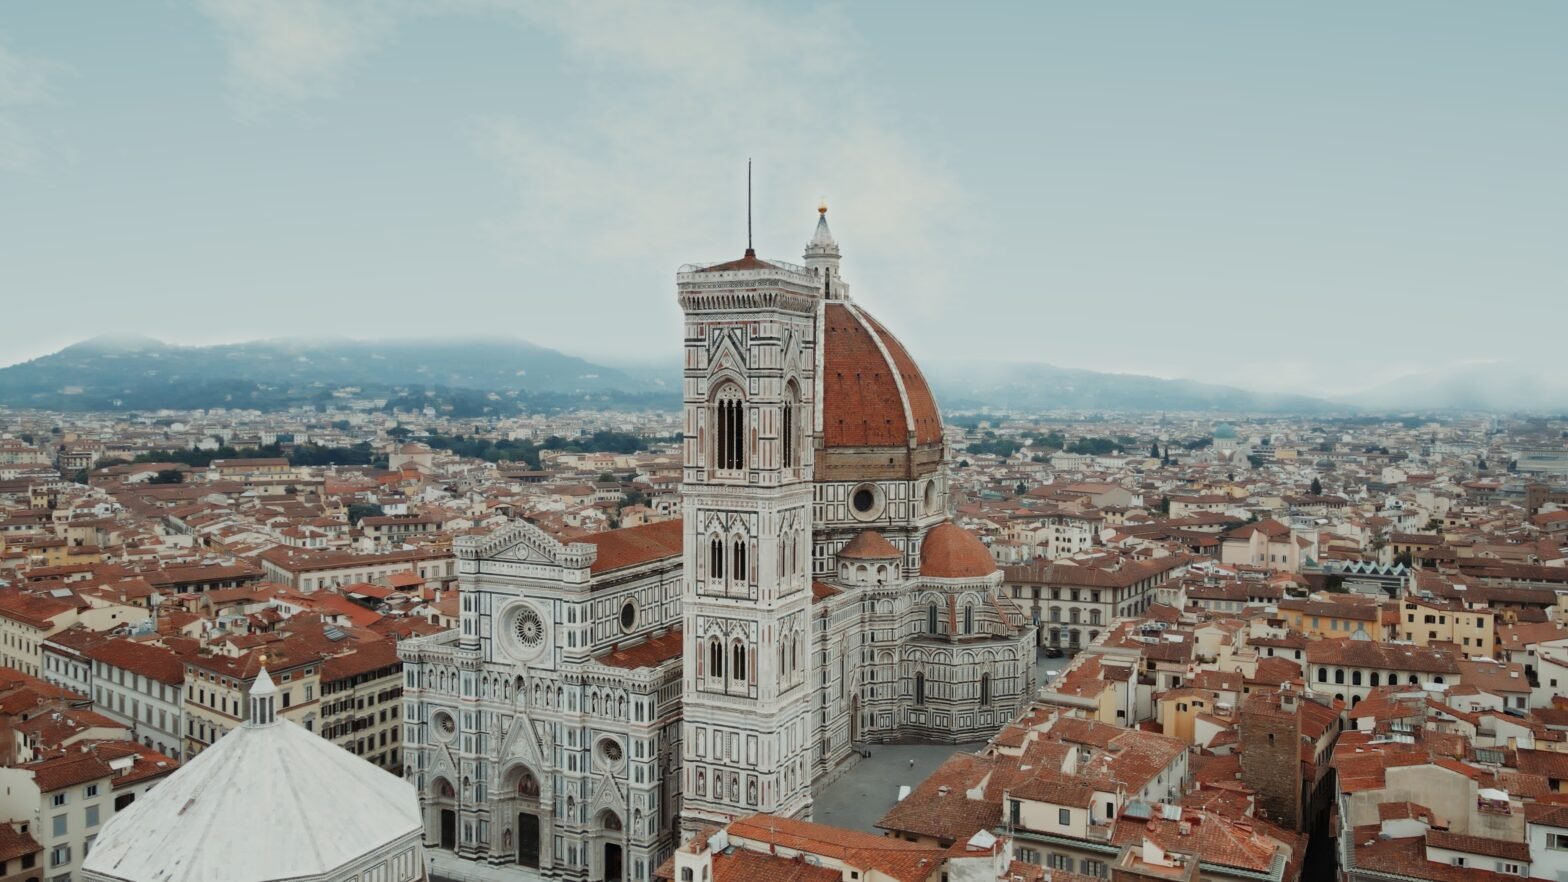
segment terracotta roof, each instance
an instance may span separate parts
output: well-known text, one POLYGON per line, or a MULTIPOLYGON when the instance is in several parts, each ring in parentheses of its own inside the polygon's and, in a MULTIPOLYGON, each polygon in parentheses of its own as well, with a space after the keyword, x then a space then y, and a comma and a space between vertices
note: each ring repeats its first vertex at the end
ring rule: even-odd
POLYGON ((973 534, 950 522, 944 522, 927 531, 921 546, 921 575, 936 578, 973 578, 986 576, 996 572, 998 567, 990 552, 973 534))
POLYGON ((1510 841, 1485 837, 1459 834, 1431 828, 1426 835, 1427 844, 1432 847, 1513 860, 1527 863, 1532 859, 1528 843, 1521 841, 1510 841))
POLYGON ((742 258, 716 264, 702 268, 697 272, 718 272, 763 269, 779 269, 775 265, 756 257, 754 250, 749 247, 742 258))
POLYGON ((899 341, 865 311, 847 301, 830 301, 823 305, 823 328, 821 338, 822 442, 825 447, 901 447, 942 443, 942 424, 936 402, 920 370, 899 341))
POLYGON ((677 657, 682 653, 682 630, 674 629, 662 635, 650 638, 632 646, 617 649, 595 660, 607 666, 631 669, 653 667, 669 659, 677 657))
POLYGON ((864 870, 873 870, 902 882, 921 882, 929 877, 936 866, 943 858, 943 849, 873 834, 783 817, 759 814, 731 822, 728 828, 729 837, 756 842, 771 843, 793 851, 834 859, 864 870))
MULTIPOLYGON (((839 882, 841 875, 840 871, 791 859, 744 849, 716 854, 713 860, 713 882, 839 882)), ((673 866, 673 858, 668 862, 673 866)))
POLYGON ((26 855, 40 853, 44 847, 26 833, 18 832, 10 823, 0 823, 0 864, 26 855))
POLYGON ((877 531, 868 529, 861 532, 838 552, 839 558, 873 560, 898 558, 903 554, 877 531))
POLYGON ((107 641, 88 648, 82 653, 86 658, 147 677, 163 684, 179 686, 183 684, 185 675, 185 663, 180 657, 166 649, 125 639, 107 641))
POLYGON ((1197 855, 1200 861, 1256 872, 1266 872, 1272 868, 1275 856, 1283 844, 1257 830, 1251 821, 1232 821, 1205 812, 1182 810, 1179 821, 1158 816, 1143 820, 1124 816, 1117 819, 1111 841, 1118 845, 1137 845, 1146 839, 1153 841, 1169 852, 1197 855))
POLYGON ((323 664, 320 678, 323 685, 395 665, 401 673, 401 665, 397 653, 395 640, 386 639, 360 644, 354 652, 328 658, 323 664))
POLYGON ((624 567, 647 563, 657 560, 681 555, 683 548, 683 522, 680 518, 582 536, 578 541, 598 546, 598 556, 589 571, 595 574, 624 567))

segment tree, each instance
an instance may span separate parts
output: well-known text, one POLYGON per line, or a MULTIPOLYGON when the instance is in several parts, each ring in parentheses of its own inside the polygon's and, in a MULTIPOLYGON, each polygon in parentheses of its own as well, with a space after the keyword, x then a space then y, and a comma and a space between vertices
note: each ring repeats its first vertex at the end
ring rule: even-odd
POLYGON ((379 517, 384 515, 384 511, 380 505, 367 503, 353 503, 348 508, 347 513, 351 524, 358 525, 364 517, 379 517))
POLYGON ((1021 481, 1015 485, 1015 495, 1022 496, 1027 492, 1027 485, 1021 481))
POLYGON ((1323 493, 1323 488, 1319 478, 1314 477, 1310 485, 1310 494, 1314 496, 1321 496, 1323 493))
POLYGON ((183 483, 184 479, 184 473, 176 469, 164 469, 158 471, 149 481, 150 484, 155 484, 162 485, 183 483))
POLYGON ((1484 472, 1488 470, 1487 460, 1483 457, 1478 459, 1477 466, 1478 471, 1484 472))
POLYGON ((397 425, 387 431, 387 435, 392 438, 400 441, 408 437, 414 433, 411 430, 401 425, 397 425))
POLYGON ((1159 445, 1156 439, 1151 445, 1149 456, 1149 458, 1156 459, 1160 459, 1161 457, 1159 445))

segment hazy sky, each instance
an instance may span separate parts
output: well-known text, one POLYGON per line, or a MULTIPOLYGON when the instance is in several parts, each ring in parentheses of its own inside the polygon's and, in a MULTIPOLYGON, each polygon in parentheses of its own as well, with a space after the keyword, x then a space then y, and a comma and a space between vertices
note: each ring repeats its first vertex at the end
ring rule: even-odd
POLYGON ((762 255, 797 261, 824 196, 855 294, 924 360, 1015 359, 1318 392, 1348 391, 1393 375, 1489 359, 1561 359, 1568 302, 1568 3, 1140 3, 567 3, 500 0, 147 0, 140 2, 11 1, 0 5, 0 364, 23 360, 97 333, 141 334, 192 344, 294 335, 513 334, 592 358, 673 358, 680 338, 672 274, 681 263, 735 258, 744 246, 744 161, 756 158, 757 246, 762 255))

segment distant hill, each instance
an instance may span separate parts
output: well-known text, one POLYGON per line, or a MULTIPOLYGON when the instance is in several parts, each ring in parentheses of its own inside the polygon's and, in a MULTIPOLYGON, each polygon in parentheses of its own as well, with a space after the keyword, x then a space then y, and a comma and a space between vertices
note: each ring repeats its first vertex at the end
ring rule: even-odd
POLYGON ((1557 371, 1504 362, 1491 362, 1458 366, 1444 370, 1406 376, 1379 385, 1350 397, 1349 402, 1364 408, 1387 410, 1451 410, 1505 412, 1568 413, 1568 378, 1557 371))
POLYGON ((1352 409, 1344 405, 1306 396, 1266 394, 1228 386, 1185 380, 1170 380, 1141 375, 1109 373, 1059 367, 1041 363, 1028 363, 944 368, 926 371, 942 408, 960 408, 986 405, 1024 410, 1195 411, 1315 414, 1352 409))
POLYGON ((359 341, 355 340, 263 341, 217 346, 175 346, 151 339, 99 337, 49 355, 0 370, 0 404, 63 410, 225 407, 271 409, 330 399, 332 391, 348 385, 383 398, 436 390, 482 397, 484 393, 506 393, 507 401, 547 407, 587 399, 612 399, 621 403, 676 404, 678 389, 517 339, 359 341))
MULTIPOLYGON (((365 397, 385 398, 404 408, 428 402, 444 413, 467 417, 590 405, 678 408, 680 364, 675 354, 662 366, 609 367, 528 342, 510 339, 261 341, 217 346, 175 346, 151 339, 101 337, 0 370, 0 405, 60 410, 101 410, 227 408, 277 409, 332 401, 334 391, 357 386, 365 397)), ((1318 414, 1346 407, 1305 396, 1268 395, 1228 386, 1057 367, 1043 363, 987 366, 946 366, 926 372, 944 409, 989 406, 1027 410, 1194 411, 1318 414)))

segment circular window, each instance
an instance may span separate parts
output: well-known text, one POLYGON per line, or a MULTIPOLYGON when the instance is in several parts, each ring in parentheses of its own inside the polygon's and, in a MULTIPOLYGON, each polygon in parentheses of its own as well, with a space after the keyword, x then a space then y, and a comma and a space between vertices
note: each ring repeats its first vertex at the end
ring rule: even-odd
POLYGON ((635 603, 628 599, 621 608, 620 613, 620 625, 623 631, 629 632, 635 627, 637 620, 637 609, 635 603))
POLYGON ((534 648, 542 643, 544 630, 542 621, 535 610, 528 608, 520 612, 514 619, 513 628, 514 633, 520 644, 529 648, 534 648))
POLYGON ((520 603, 512 606, 504 613, 503 624, 504 642, 512 655, 525 660, 536 656, 544 649, 548 639, 548 627, 540 611, 530 604, 520 603))
POLYGON ((608 763, 612 765, 618 765, 622 760, 624 755, 621 745, 617 742, 609 738, 599 741, 599 752, 602 758, 608 763))
POLYGON ((881 515, 884 505, 883 495, 880 487, 872 483, 866 483, 857 486, 850 491, 849 498, 849 504, 852 516, 858 520, 865 521, 873 520, 881 515))
POLYGON ((431 719, 437 734, 444 740, 450 740, 456 732, 456 723, 452 715, 444 711, 437 711, 431 719))

